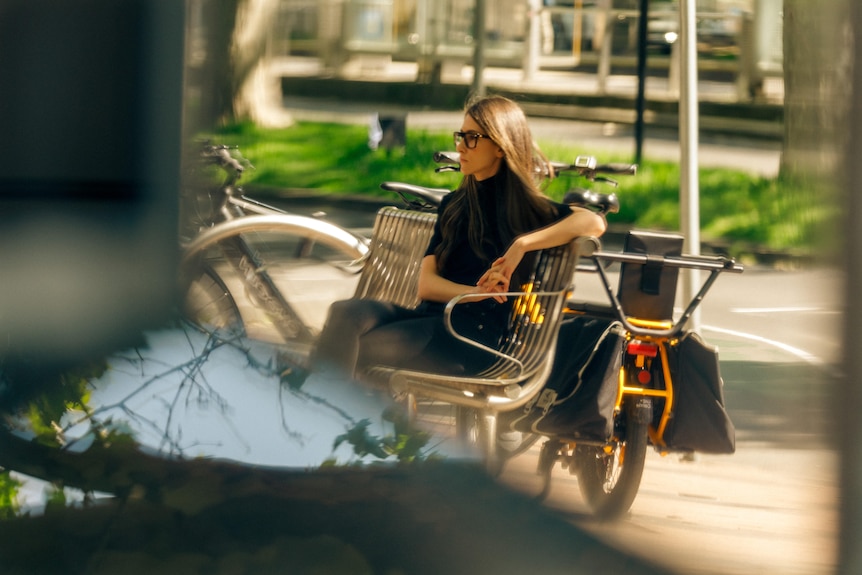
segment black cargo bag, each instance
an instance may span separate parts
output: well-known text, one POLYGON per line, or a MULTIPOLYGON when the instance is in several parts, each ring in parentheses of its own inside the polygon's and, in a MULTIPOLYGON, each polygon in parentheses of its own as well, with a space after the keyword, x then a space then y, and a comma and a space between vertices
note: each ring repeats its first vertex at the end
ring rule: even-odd
POLYGON ((624 340, 624 334, 618 322, 586 316, 574 316, 564 320, 561 325, 554 365, 545 388, 522 409, 500 415, 498 422, 499 428, 573 439, 588 439, 604 441, 613 433, 613 419, 624 340))
MULTIPOLYGON (((731 454, 735 452, 735 428, 725 408, 723 385, 719 370, 718 349, 704 342, 695 332, 688 332, 682 337, 677 345, 668 347, 669 366, 674 386, 674 409, 663 436, 667 449, 674 451, 693 451, 716 454, 731 454)), ((657 408, 654 413, 656 425, 662 410, 657 408)))

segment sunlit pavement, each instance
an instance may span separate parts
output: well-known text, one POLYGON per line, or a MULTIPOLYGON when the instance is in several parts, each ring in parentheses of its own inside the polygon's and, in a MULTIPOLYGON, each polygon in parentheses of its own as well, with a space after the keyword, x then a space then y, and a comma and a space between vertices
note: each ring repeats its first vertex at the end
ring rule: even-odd
MULTIPOLYGON (((769 380, 769 370, 753 363, 748 370, 744 363, 723 370, 729 411, 737 427, 737 451, 732 455, 695 455, 694 460, 671 454, 663 457, 652 450, 648 455, 642 485, 627 519, 605 525, 592 519, 579 493, 576 479, 563 469, 554 469, 552 488, 545 504, 569 517, 571 521, 617 547, 629 550, 682 573, 723 574, 826 574, 834 572, 838 518, 837 454, 828 446, 822 434, 826 381, 812 381, 818 370, 810 371, 799 380, 769 380), (797 394, 793 399, 780 392, 784 385, 791 387, 787 394, 797 394), (820 387, 820 392, 809 389, 800 397, 799 392, 812 385, 820 387), (727 372, 732 371, 735 381, 729 381, 727 372)), ((537 453, 536 449, 509 463, 500 480, 525 493, 538 493, 541 483, 535 472, 537 453)), ((773 375, 780 377, 804 368, 788 357, 787 364, 774 364, 773 375)), ((719 344, 733 343, 722 338, 711 338, 719 344)))
MULTIPOLYGON (((834 469, 836 457, 826 450, 810 451, 772 448, 741 442, 733 456, 697 456, 695 461, 683 461, 673 456, 662 458, 654 454, 648 458, 642 485, 629 516, 615 523, 602 524, 591 519, 579 495, 575 479, 558 470, 546 505, 561 512, 577 525, 621 549, 625 549, 682 573, 727 574, 773 573, 778 574, 826 574, 834 572, 837 528, 837 492, 834 469)), ((538 489, 534 471, 535 457, 525 456, 511 463, 501 479, 518 490, 538 489)))

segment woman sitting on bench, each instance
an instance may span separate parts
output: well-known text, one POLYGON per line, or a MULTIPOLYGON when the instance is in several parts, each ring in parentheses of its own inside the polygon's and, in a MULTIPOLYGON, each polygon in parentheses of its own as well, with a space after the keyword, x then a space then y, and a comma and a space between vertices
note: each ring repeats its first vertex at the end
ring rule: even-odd
POLYGON ((478 294, 486 297, 460 304, 452 315, 453 326, 457 333, 494 348, 507 330, 512 303, 499 293, 521 290, 516 270, 527 253, 564 244, 579 236, 601 236, 607 227, 603 217, 590 211, 551 201, 540 189, 541 175, 548 162, 534 144, 523 110, 511 100, 497 96, 483 97, 468 105, 460 130, 454 133, 454 142, 460 155, 462 180, 457 190, 445 197, 438 211, 434 232, 421 264, 418 292, 422 302, 415 310, 363 298, 334 302, 311 359, 311 370, 357 379, 365 366, 381 365, 456 375, 478 373, 495 359, 489 354, 451 337, 444 324, 443 311, 448 300, 462 294, 478 294))

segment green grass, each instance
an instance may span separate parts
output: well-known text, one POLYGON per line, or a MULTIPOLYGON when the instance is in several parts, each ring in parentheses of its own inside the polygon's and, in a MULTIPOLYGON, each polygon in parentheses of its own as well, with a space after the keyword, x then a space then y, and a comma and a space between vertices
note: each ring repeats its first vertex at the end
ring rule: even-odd
MULTIPOLYGON (((366 126, 319 123, 299 123, 292 127, 278 130, 262 129, 250 124, 231 125, 207 136, 215 142, 239 146, 241 153, 256 168, 245 173, 242 183, 251 195, 265 200, 265 195, 281 189, 313 189, 328 193, 389 196, 378 187, 381 182, 391 180, 445 188, 455 188, 459 179, 458 173, 435 174, 431 158, 434 151, 452 149, 451 134, 408 129, 406 147, 392 151, 368 149, 366 126)), ((828 238, 836 235, 823 233, 835 224, 837 202, 828 200, 835 192, 803 183, 790 183, 728 169, 702 169, 699 176, 701 228, 701 239, 725 246, 734 255, 754 248, 785 252, 816 253, 829 248, 828 238)), ((674 163, 645 159, 636 177, 621 177, 619 189, 595 183, 594 190, 615 191, 620 199, 621 213, 609 216, 610 225, 627 226, 674 231, 679 229, 679 166, 674 163)), ((580 154, 594 153, 589 150, 540 141, 540 147, 553 160, 570 160, 580 154)), ((564 174, 546 187, 548 195, 558 200, 569 188, 589 184, 571 174, 564 174)), ((598 158, 600 162, 627 161, 631 158, 604 155, 598 158)))

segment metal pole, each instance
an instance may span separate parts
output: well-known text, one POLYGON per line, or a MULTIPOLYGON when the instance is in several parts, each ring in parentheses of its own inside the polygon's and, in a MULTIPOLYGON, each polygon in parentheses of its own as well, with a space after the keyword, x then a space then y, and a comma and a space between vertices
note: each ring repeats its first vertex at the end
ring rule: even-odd
POLYGON ((528 81, 533 80, 539 67, 539 54, 541 47, 541 17, 542 5, 541 0, 527 0, 528 16, 528 32, 525 50, 525 56, 523 64, 523 80, 528 81))
MULTIPOLYGON (((699 130, 698 109, 696 34, 696 13, 695 0, 685 0, 680 2, 680 47, 681 85, 679 105, 680 120, 679 127, 679 137, 681 148, 680 183, 680 220, 681 230, 685 238, 684 250, 687 254, 700 255, 698 154, 698 134, 699 130)), ((691 300, 697 292, 700 284, 700 273, 696 270, 683 270, 682 279, 683 297, 686 302, 691 300)), ((701 330, 699 308, 688 323, 689 329, 696 331, 701 330)))
POLYGON ((580 64, 583 39, 583 14, 582 12, 583 4, 582 0, 575 0, 572 10, 573 23, 572 46, 572 54, 575 67, 580 64))
POLYGON ((471 89, 474 96, 479 97, 484 96, 486 91, 483 77, 483 73, 485 62, 484 47, 485 49, 486 4, 486 0, 476 0, 475 9, 474 32, 474 46, 473 61, 474 75, 471 89))
POLYGON ((649 0, 640 0, 638 27, 638 47, 637 68, 638 82, 636 104, 635 139, 635 158, 634 163, 640 164, 642 159, 642 155, 644 131, 645 90, 646 76, 646 43, 648 12, 649 0))
POLYGON ((607 83, 607 79, 610 73, 610 67, 611 51, 613 39, 613 13, 611 7, 611 0, 601 0, 603 33, 600 51, 597 75, 597 94, 602 95, 606 94, 607 83))
MULTIPOLYGON (((858 543, 862 532, 862 443, 858 440, 862 427, 859 411, 862 406, 862 389, 859 384, 862 368, 858 358, 862 355, 862 340, 858 327, 862 321, 862 305, 859 300, 859 294, 862 289, 862 228, 858 224, 862 215, 862 165, 858 160, 862 151, 862 104, 857 97, 852 97, 849 117, 850 129, 849 147, 845 159, 845 180, 848 188, 844 196, 844 228, 842 236, 845 242, 844 267, 845 271, 844 300, 847 308, 843 315, 843 372, 835 392, 836 398, 833 403, 836 408, 840 405, 838 430, 840 471, 840 512, 838 564, 835 572, 839 575, 852 575, 862 572, 862 549, 858 543)), ((850 94, 858 94, 862 86, 862 49, 862 42, 856 41, 854 45, 853 89, 850 94)), ((854 31, 862 30, 862 6, 853 1, 849 8, 854 31)))

